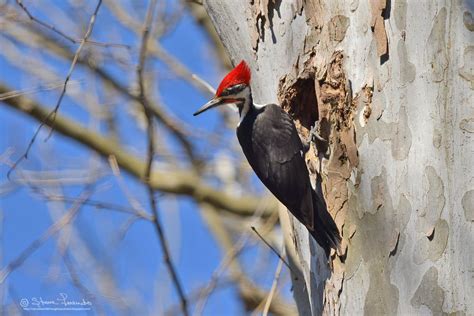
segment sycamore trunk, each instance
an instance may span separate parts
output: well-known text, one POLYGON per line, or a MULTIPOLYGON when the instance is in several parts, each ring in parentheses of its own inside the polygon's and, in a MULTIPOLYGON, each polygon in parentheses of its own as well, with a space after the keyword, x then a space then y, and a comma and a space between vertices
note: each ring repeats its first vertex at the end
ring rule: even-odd
POLYGON ((328 158, 319 163, 318 154, 325 151, 325 143, 315 145, 306 157, 312 175, 321 170, 323 189, 329 208, 343 234, 342 253, 331 255, 331 269, 325 263, 322 251, 309 237, 306 230, 285 211, 281 212, 281 221, 287 234, 286 243, 292 264, 300 269, 302 277, 294 282, 294 295, 300 314, 348 314, 389 315, 458 313, 474 315, 474 94, 473 1, 413 1, 405 0, 299 1, 264 0, 236 1, 207 0, 204 4, 233 62, 245 59, 253 69, 252 89, 256 103, 276 102, 292 114, 301 136, 306 136, 310 127, 319 118, 321 133, 329 142, 328 158))

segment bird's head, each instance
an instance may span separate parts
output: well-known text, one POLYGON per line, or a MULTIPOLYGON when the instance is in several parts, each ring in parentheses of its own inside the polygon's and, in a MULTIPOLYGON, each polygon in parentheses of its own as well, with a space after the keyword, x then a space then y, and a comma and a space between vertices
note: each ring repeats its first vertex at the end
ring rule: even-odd
POLYGON ((195 116, 209 109, 225 104, 238 106, 240 113, 243 107, 250 101, 250 87, 251 73, 249 68, 245 61, 241 61, 238 65, 227 74, 221 82, 214 97, 193 114, 195 116))

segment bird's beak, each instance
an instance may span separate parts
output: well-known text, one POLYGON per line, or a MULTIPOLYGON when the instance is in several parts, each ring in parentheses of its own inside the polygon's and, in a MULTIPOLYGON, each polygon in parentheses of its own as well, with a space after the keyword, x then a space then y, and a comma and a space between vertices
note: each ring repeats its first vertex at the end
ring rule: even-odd
POLYGON ((225 104, 224 100, 223 99, 219 97, 216 97, 212 99, 193 114, 193 116, 196 116, 212 108, 225 104))

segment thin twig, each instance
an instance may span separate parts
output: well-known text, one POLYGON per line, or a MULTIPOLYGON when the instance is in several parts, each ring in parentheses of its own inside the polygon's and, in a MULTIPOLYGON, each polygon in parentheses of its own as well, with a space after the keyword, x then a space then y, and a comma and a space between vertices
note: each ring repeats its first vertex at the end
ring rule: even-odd
MULTIPOLYGON (((164 127, 170 132, 172 136, 176 138, 193 165, 198 169, 202 164, 201 158, 195 149, 193 143, 187 138, 190 136, 196 136, 196 132, 190 134, 189 129, 184 122, 173 117, 161 106, 157 104, 158 102, 154 100, 148 100, 153 114, 164 127)), ((141 103, 141 101, 137 93, 115 79, 102 68, 93 61, 89 55, 79 58, 78 62, 96 73, 101 78, 126 97, 141 103)), ((49 45, 53 45, 54 49, 58 51, 60 56, 68 58, 74 58, 70 48, 57 41, 54 37, 40 29, 32 29, 30 26, 29 30, 32 34, 31 35, 41 41, 45 41, 49 45)), ((155 46, 154 41, 149 51, 154 54, 155 46)), ((117 1, 112 1, 113 6, 108 9, 117 7, 117 1)), ((136 32, 138 36, 141 31, 134 29, 132 31, 136 32)), ((26 45, 30 44, 20 38, 26 45)), ((12 29, 6 30, 12 34, 12 29)), ((113 14, 117 14, 115 11, 111 10, 113 14)), ((134 23, 135 27, 139 23, 134 23)))
POLYGON ((48 84, 43 87, 32 88, 28 89, 18 90, 14 90, 7 93, 0 94, 0 101, 2 101, 11 98, 17 97, 23 95, 32 94, 44 91, 53 90, 60 88, 64 85, 63 84, 62 82, 58 84, 53 83, 49 84, 48 84))
POLYGON ((272 286, 266 301, 262 312, 262 316, 267 316, 269 311, 274 294, 275 294, 278 282, 281 272, 284 261, 280 259, 278 263, 273 282, 272 281, 272 286))
POLYGON ((102 0, 99 0, 93 14, 90 19, 87 31, 86 32, 80 45, 76 51, 69 69, 68 73, 64 82, 62 91, 54 108, 48 115, 41 123, 34 134, 29 143, 26 150, 22 156, 17 160, 7 173, 7 177, 10 178, 11 173, 21 161, 28 158, 28 154, 38 135, 43 126, 47 125, 51 126, 51 130, 48 139, 54 129, 54 122, 55 118, 67 89, 67 86, 80 54, 83 48, 86 41, 91 34, 95 23, 98 12, 102 3, 102 0))
POLYGON ((74 44, 78 44, 87 43, 92 44, 98 46, 107 47, 119 47, 128 49, 132 49, 130 45, 113 43, 105 43, 83 39, 75 39, 60 30, 53 25, 45 22, 39 19, 32 15, 28 9, 24 4, 22 0, 15 0, 21 9, 25 12, 29 19, 46 28, 52 31, 67 40, 74 44))
MULTIPOLYGON (((202 296, 204 291, 207 291, 208 285, 209 284, 205 284, 205 285, 199 287, 191 291, 188 295, 188 300, 191 304, 192 303, 199 300, 202 296)), ((232 286, 234 282, 231 277, 226 277, 228 278, 221 278, 216 286, 216 287, 215 291, 219 290, 223 290, 228 288, 232 286)), ((174 316, 178 314, 180 309, 181 309, 181 305, 176 304, 168 308, 167 309, 167 310, 162 313, 165 316, 174 316)))
MULTIPOLYGON (((192 143, 187 137, 193 135, 190 131, 189 127, 181 120, 178 120, 169 114, 164 107, 159 105, 157 101, 148 99, 148 104, 153 114, 164 127, 179 141, 185 152, 193 162, 198 163, 199 157, 192 143)), ((141 104, 140 96, 131 89, 114 78, 103 68, 97 65, 95 61, 89 56, 84 56, 83 58, 79 58, 78 64, 79 63, 95 72, 105 83, 109 84, 121 94, 141 104)), ((59 43, 53 38, 42 32, 31 30, 34 34, 32 35, 46 41, 51 45, 61 51, 60 55, 67 58, 72 58, 73 56, 69 48, 59 43)))
MULTIPOLYGON (((99 209, 103 209, 112 210, 123 213, 131 214, 136 217, 140 219, 144 219, 149 221, 153 221, 153 216, 146 213, 139 209, 133 207, 127 207, 117 204, 93 200, 89 200, 84 202, 85 205, 91 206, 99 209)), ((60 195, 48 195, 42 192, 41 194, 44 194, 44 198, 49 201, 72 202, 76 202, 78 198, 74 198, 60 195)))
POLYGON ((203 312, 208 299, 211 294, 215 289, 219 281, 220 277, 227 268, 231 263, 239 254, 244 248, 248 241, 250 237, 249 235, 243 235, 238 241, 226 254, 218 268, 212 273, 211 279, 209 283, 202 291, 196 307, 193 314, 195 316, 200 316, 203 312))
POLYGON ((207 89, 210 94, 215 94, 216 92, 215 88, 206 81, 200 77, 196 74, 192 74, 191 77, 194 80, 198 82, 204 87, 207 89))
POLYGON ((166 51, 164 47, 158 42, 153 42, 149 52, 162 61, 178 76, 184 80, 188 82, 198 89, 205 93, 209 93, 213 95, 215 93, 215 89, 207 82, 189 69, 184 65, 177 59, 166 51))
MULTIPOLYGON (((193 314, 195 316, 199 316, 203 314, 206 305, 209 298, 215 289, 221 276, 237 257, 241 253, 244 248, 249 242, 250 237, 250 233, 246 232, 239 239, 236 243, 229 248, 217 269, 212 273, 211 279, 207 287, 202 291, 202 295, 198 301, 193 314)), ((258 206, 254 214, 250 220, 251 222, 255 222, 259 220, 263 212, 265 203, 261 201, 258 206)))
POLYGON ((98 301, 96 297, 87 287, 81 280, 77 270, 76 269, 68 252, 67 252, 62 256, 65 265, 68 271, 70 277, 73 284, 88 300, 92 301, 92 305, 94 306, 94 311, 99 315, 105 315, 103 308, 103 306, 98 304, 98 301))
POLYGON ((274 247, 267 242, 264 238, 257 230, 254 226, 251 226, 251 228, 264 243, 278 256, 278 258, 282 260, 284 264, 288 267, 289 270, 293 272, 294 275, 297 275, 292 269, 290 265, 287 262, 274 247))
POLYGON ((203 5, 203 1, 201 0, 188 0, 189 2, 194 3, 199 5, 203 5))
MULTIPOLYGON (((134 215, 132 215, 123 223, 117 231, 117 234, 115 240, 116 244, 119 244, 125 237, 129 230, 132 226, 134 224, 140 219, 138 216, 134 215)), ((154 216, 149 216, 152 217, 154 216)))
MULTIPOLYGON (((253 216, 262 198, 249 193, 245 196, 238 197, 214 188, 207 184, 199 177, 187 169, 179 169, 165 170, 154 169, 151 180, 154 190, 172 194, 189 196, 199 203, 205 203, 211 205, 220 211, 223 211, 240 216, 253 216)), ((115 157, 120 168, 139 180, 143 181, 143 174, 146 166, 142 159, 128 152, 126 148, 104 136, 85 127, 59 114, 56 119, 56 126, 57 132, 94 151, 104 158, 115 157)), ((18 111, 22 112, 38 121, 42 121, 50 112, 41 104, 24 96, 18 97, 5 100, 2 104, 18 111)), ((267 196, 269 203, 262 213, 262 217, 267 218, 277 211, 276 198, 267 196)), ((0 82, 0 93, 12 90, 0 82)))
MULTIPOLYGON (((205 81, 201 78, 192 76, 192 72, 183 64, 169 53, 166 50, 157 40, 150 42, 149 54, 161 60, 177 75, 205 93, 209 92, 208 83, 206 87, 205 81)), ((139 35, 142 26, 136 22, 134 18, 130 15, 128 11, 121 6, 120 2, 112 0, 105 0, 105 3, 111 12, 116 16, 118 21, 124 26, 139 35)))
POLYGON ((132 193, 123 177, 121 173, 120 167, 116 158, 113 154, 108 157, 108 162, 113 174, 117 181, 119 187, 122 192, 123 192, 129 203, 134 209, 140 210, 140 213, 146 213, 143 206, 142 205, 132 193))
POLYGON ((31 20, 46 28, 47 28, 64 38, 73 43, 76 43, 76 40, 71 37, 55 27, 55 26, 42 21, 35 17, 29 12, 28 8, 24 5, 22 0, 16 0, 17 3, 20 7, 27 15, 30 19, 31 20))
POLYGON ((137 68, 137 73, 140 93, 139 96, 142 102, 147 121, 147 126, 148 148, 146 169, 144 179, 147 186, 150 203, 154 216, 154 225, 156 229, 163 252, 164 260, 171 276, 172 280, 181 302, 182 313, 186 316, 188 315, 187 301, 184 292, 171 258, 168 245, 161 223, 153 188, 152 187, 150 181, 150 176, 152 172, 152 168, 154 152, 154 124, 152 112, 147 100, 145 90, 144 76, 143 72, 146 60, 148 41, 156 4, 156 0, 151 0, 148 8, 144 27, 142 35, 142 39, 139 57, 139 62, 137 68))
POLYGON ((93 192, 88 191, 84 191, 78 201, 72 205, 68 212, 64 214, 61 218, 49 227, 40 237, 35 240, 26 248, 13 260, 4 268, 0 272, 0 284, 2 284, 11 272, 12 272, 23 264, 26 259, 40 247, 51 237, 60 231, 65 226, 72 222, 83 205, 83 202, 87 200, 93 192))

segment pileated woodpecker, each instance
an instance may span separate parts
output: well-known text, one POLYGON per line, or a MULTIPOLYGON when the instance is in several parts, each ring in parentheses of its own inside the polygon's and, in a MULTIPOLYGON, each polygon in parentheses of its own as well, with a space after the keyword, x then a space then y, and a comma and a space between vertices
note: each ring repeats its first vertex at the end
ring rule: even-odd
POLYGON ((298 134, 292 119, 280 106, 274 104, 260 105, 254 104, 250 86, 251 72, 244 60, 228 74, 224 78, 218 88, 214 97, 194 114, 195 116, 209 109, 226 104, 234 105, 239 109, 240 120, 237 130, 237 136, 244 153, 250 165, 263 183, 274 195, 299 221, 305 225, 311 234, 328 255, 331 248, 338 249, 341 239, 337 226, 327 210, 323 197, 319 196, 312 187, 304 156, 306 150, 298 134))

